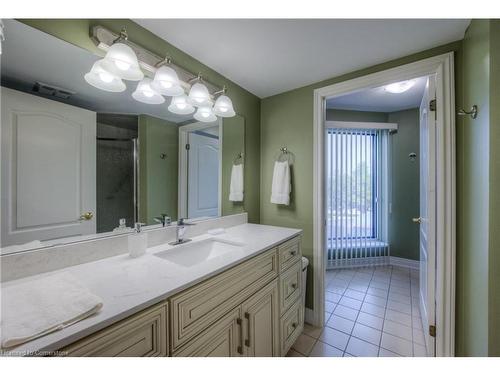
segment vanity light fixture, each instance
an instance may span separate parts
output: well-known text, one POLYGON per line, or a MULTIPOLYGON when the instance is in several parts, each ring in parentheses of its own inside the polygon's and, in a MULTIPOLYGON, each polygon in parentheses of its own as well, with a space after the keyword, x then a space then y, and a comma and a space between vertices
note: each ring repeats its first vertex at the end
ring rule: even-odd
POLYGON ((199 107, 194 115, 195 119, 201 122, 213 122, 217 120, 217 118, 213 112, 211 107, 209 106, 202 106, 200 107, 199 107))
POLYGON ((385 91, 392 93, 398 94, 407 91, 416 84, 415 80, 406 80, 408 81, 403 81, 394 83, 387 85, 384 87, 385 91))
POLYGON ((161 104, 165 102, 164 97, 154 90, 151 85, 152 84, 152 80, 146 77, 141 80, 138 85, 136 89, 132 94, 132 97, 136 100, 143 103, 150 104, 161 104))
POLYGON ((93 64, 91 71, 85 74, 84 78, 86 82, 95 87, 102 90, 110 92, 122 92, 127 88, 123 82, 120 78, 104 69, 102 65, 103 60, 98 60, 93 64))
POLYGON ((121 41, 129 39, 125 29, 122 29, 120 35, 109 48, 105 56, 102 64, 103 68, 121 78, 122 79, 136 81, 140 81, 144 76, 143 72, 141 71, 137 57, 133 49, 121 41))
MULTIPOLYGON (((184 94, 184 90, 181 85, 177 74, 175 70, 169 66, 165 65, 161 65, 157 70, 155 74, 152 86, 156 91, 163 95, 170 96, 176 96, 184 94)), ((170 60, 166 58, 166 63, 169 64, 170 60)))
POLYGON ((235 116, 235 113, 231 99, 227 96, 225 95, 226 91, 226 87, 224 86, 221 92, 222 95, 219 96, 215 102, 213 110, 214 114, 221 117, 231 117, 235 116))
POLYGON ((187 115, 193 113, 196 109, 189 103, 188 98, 185 94, 181 95, 172 97, 171 103, 168 107, 169 111, 175 114, 183 115, 187 115))
POLYGON ((194 79, 198 81, 191 86, 189 93, 189 99, 192 105, 199 107, 205 107, 211 105, 210 96, 209 92, 206 86, 202 82, 202 78, 200 74, 197 78, 194 79))

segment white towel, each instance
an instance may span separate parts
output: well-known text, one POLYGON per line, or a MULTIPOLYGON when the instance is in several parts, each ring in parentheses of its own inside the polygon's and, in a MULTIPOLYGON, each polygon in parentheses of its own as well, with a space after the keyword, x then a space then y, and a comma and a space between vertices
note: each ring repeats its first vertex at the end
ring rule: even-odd
POLYGON ((93 294, 72 275, 66 272, 64 273, 1 288, 2 297, 1 315, 1 348, 9 348, 62 329, 86 318, 98 312, 103 306, 102 300, 93 294))
POLYGON ((230 187, 229 200, 232 201, 239 202, 243 201, 244 194, 243 193, 244 186, 243 175, 243 164, 239 164, 234 166, 233 164, 231 174, 230 187))
POLYGON ((290 173, 290 169, 288 161, 276 161, 274 165, 273 177, 272 182, 271 203, 289 205, 290 201, 291 186, 290 173))

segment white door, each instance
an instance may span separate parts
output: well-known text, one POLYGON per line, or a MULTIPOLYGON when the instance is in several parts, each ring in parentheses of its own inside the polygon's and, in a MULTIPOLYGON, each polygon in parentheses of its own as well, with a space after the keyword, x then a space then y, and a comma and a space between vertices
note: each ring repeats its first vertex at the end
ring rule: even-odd
POLYGON ((436 125, 435 110, 430 108, 430 102, 436 99, 435 77, 429 77, 420 108, 420 224, 420 307, 424 334, 429 357, 435 355, 435 338, 430 335, 430 327, 435 325, 435 284, 436 262, 435 246, 436 204, 436 186, 435 169, 436 159, 436 125))
POLYGON ((80 219, 81 215, 88 212, 95 214, 96 194, 96 117, 94 112, 6 88, 1 88, 1 99, 2 179, 1 186, 2 210, 1 243, 2 247, 15 244, 20 244, 36 240, 43 240, 96 233, 95 217, 85 220, 80 219))
POLYGON ((217 136, 202 132, 190 132, 188 136, 189 147, 188 158, 188 218, 194 218, 218 216, 219 212, 219 140, 217 136))

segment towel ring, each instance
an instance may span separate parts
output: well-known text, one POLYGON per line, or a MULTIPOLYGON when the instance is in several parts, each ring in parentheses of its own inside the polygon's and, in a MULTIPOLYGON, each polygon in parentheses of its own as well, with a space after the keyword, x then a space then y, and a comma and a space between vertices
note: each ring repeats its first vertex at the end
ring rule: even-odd
POLYGON ((235 157, 233 161, 233 165, 237 165, 237 164, 239 160, 242 164, 243 162, 243 155, 245 155, 241 152, 239 153, 238 153, 236 157, 235 157))

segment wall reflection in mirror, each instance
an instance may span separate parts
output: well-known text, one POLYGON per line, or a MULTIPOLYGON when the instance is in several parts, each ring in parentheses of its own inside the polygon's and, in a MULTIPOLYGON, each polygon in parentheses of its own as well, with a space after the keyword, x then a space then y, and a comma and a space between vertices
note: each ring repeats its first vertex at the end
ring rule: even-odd
POLYGON ((182 217, 198 219, 244 212, 244 192, 238 177, 244 164, 245 122, 243 116, 215 117, 214 122, 200 122, 190 114, 174 113, 168 110, 173 98, 165 97, 165 103, 153 105, 140 102, 131 97, 138 83, 127 81, 123 92, 106 92, 91 85, 83 78, 100 56, 13 20, 4 20, 6 37, 1 58, 1 132, 2 142, 1 187, 2 205, 1 240, 2 254, 103 236, 126 233, 137 222, 159 226, 182 217))

